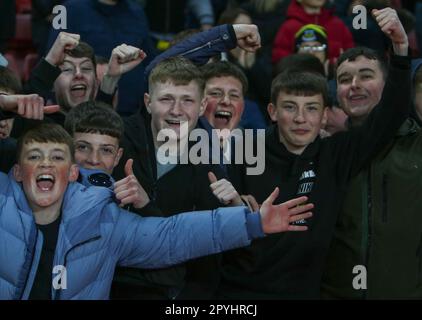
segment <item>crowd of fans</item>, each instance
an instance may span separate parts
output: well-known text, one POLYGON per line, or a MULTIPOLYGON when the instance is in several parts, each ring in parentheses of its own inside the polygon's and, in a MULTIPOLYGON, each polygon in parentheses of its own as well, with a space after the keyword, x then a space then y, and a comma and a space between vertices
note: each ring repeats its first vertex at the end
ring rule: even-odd
POLYGON ((199 0, 176 1, 120 0, 13 0, 0 2, 0 172, 0 266, 0 299, 339 299, 422 298, 422 204, 417 200, 422 186, 422 59, 422 1, 366 0, 199 0), (365 6, 366 29, 355 29, 353 6, 365 6), (66 267, 66 288, 55 283, 56 265, 66 267), (66 30, 55 29, 52 22, 64 13, 66 30), (356 275, 355 266, 365 266, 365 275, 356 275), (248 130, 253 131, 252 140, 246 140, 248 130), (250 174, 250 170, 261 168, 260 174, 250 174), (65 11, 52 12, 60 4, 65 11))

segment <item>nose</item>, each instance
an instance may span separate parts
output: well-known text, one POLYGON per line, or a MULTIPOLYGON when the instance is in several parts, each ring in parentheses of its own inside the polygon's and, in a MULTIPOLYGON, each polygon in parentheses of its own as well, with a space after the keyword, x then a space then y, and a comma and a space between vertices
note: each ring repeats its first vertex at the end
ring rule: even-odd
POLYGON ((100 161, 100 159, 98 155, 98 150, 95 150, 91 151, 87 159, 87 163, 91 165, 98 165, 100 161))
POLYGON ((49 157, 44 157, 41 162, 41 167, 51 167, 52 163, 49 157))
POLYGON ((359 80, 357 76, 354 76, 352 80, 351 86, 353 87, 351 88, 358 88, 360 84, 359 80))
POLYGON ((296 114, 295 112, 294 121, 298 123, 303 123, 305 120, 304 113, 302 108, 298 108, 296 114))
POLYGON ((75 71, 74 77, 77 78, 81 78, 83 74, 82 75, 82 71, 80 66, 76 66, 75 71))
POLYGON ((175 116, 179 116, 183 114, 183 110, 182 103, 181 101, 176 101, 173 105, 170 110, 170 114, 175 116))
POLYGON ((227 93, 223 93, 223 95, 220 101, 220 103, 225 105, 229 105, 231 101, 230 98, 229 94, 227 93))

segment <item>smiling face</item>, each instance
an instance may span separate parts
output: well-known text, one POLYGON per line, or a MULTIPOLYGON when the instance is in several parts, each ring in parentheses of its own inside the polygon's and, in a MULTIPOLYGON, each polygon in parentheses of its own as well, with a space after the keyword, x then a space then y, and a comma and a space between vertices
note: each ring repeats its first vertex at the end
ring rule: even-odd
POLYGON ((74 107, 83 102, 94 99, 97 89, 97 84, 94 64, 93 64, 92 60, 86 57, 77 58, 66 55, 62 65, 60 65, 61 73, 54 83, 54 89, 57 103, 66 110, 74 107))
POLYGON ((188 123, 188 133, 196 126, 199 116, 203 114, 207 100, 202 98, 201 89, 194 80, 185 85, 176 85, 170 81, 163 83, 155 83, 150 90, 150 94, 145 94, 145 104, 151 115, 151 126, 154 137, 154 142, 157 146, 159 143, 156 138, 161 129, 171 129, 175 131, 179 140, 181 136, 181 124, 188 123))
POLYGON ((268 107, 268 111, 272 120, 278 123, 279 136, 280 140, 290 152, 297 154, 301 154, 310 143, 312 143, 319 134, 321 128, 325 125, 327 117, 322 95, 318 94, 310 96, 301 96, 280 92, 275 105, 270 103, 268 107))
POLYGON ((244 101, 242 84, 239 80, 232 76, 225 76, 223 77, 215 77, 210 79, 206 82, 205 93, 207 100, 207 106, 205 110, 204 115, 212 126, 217 129, 226 129, 233 130, 238 126, 244 109, 244 101))
POLYGON ((363 121, 369 114, 372 109, 377 105, 381 98, 383 89, 385 82, 378 60, 369 59, 364 56, 359 56, 353 61, 346 60, 338 66, 337 73, 337 93, 339 104, 350 118, 353 123, 358 123, 363 121))
POLYGON ((53 207, 59 210, 61 206, 65 192, 69 182, 76 181, 78 174, 78 170, 76 165, 72 163, 72 159, 69 148, 66 144, 49 142, 49 143, 30 142, 23 145, 18 163, 14 168, 14 174, 16 181, 21 182, 30 207, 34 211, 38 211, 53 207))
POLYGON ((99 169, 111 175, 115 166, 117 166, 122 155, 123 149, 119 147, 118 139, 108 135, 92 133, 86 133, 74 132, 75 152, 75 162, 81 167, 88 169, 99 169))

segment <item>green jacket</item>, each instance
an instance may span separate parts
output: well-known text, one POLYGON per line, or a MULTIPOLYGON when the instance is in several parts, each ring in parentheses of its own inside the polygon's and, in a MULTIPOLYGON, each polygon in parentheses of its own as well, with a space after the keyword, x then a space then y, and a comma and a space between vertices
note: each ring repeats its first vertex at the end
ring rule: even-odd
POLYGON ((338 219, 334 236, 328 256, 322 287, 322 295, 326 298, 369 299, 422 298, 422 132, 414 120, 408 119, 402 126, 396 136, 395 140, 388 148, 384 149, 370 165, 351 181, 346 195, 342 212, 338 219), (364 273, 360 270, 353 273, 353 268, 358 265, 366 266, 366 289, 354 289, 353 280, 362 286, 364 273))

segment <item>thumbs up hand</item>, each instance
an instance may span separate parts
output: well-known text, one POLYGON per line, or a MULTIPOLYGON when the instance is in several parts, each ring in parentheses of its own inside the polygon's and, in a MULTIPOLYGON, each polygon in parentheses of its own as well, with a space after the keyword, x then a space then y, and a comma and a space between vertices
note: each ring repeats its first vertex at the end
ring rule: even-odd
POLYGON ((239 206, 243 205, 242 199, 236 190, 233 186, 228 180, 224 179, 217 180, 217 178, 214 173, 210 172, 209 171, 208 176, 210 183, 210 188, 212 189, 213 193, 219 200, 219 201, 225 205, 232 206, 239 206))
POLYGON ((140 184, 137 179, 133 173, 133 159, 129 159, 126 163, 124 168, 126 177, 116 182, 114 186, 114 190, 116 199, 120 200, 120 207, 128 204, 132 204, 134 208, 141 209, 150 202, 150 200, 146 192, 140 184))

